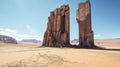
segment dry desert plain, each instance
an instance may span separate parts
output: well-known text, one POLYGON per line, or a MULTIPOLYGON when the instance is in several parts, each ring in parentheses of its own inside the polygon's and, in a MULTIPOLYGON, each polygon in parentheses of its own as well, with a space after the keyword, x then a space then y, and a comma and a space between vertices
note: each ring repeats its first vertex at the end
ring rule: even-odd
POLYGON ((12 44, 1 44, 0 47, 0 67, 120 67, 120 39, 98 39, 94 41, 97 46, 103 47, 106 49, 84 49, 66 48, 60 48, 40 47, 40 45, 35 44, 29 45, 31 44, 16 44, 18 45, 12 44))

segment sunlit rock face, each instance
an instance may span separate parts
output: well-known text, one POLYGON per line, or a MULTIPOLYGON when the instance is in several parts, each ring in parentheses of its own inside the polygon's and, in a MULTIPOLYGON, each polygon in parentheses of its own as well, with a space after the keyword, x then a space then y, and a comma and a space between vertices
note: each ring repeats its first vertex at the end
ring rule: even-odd
POLYGON ((79 4, 78 9, 76 13, 76 17, 79 27, 79 47, 94 47, 94 38, 92 29, 91 24, 91 8, 90 1, 88 0, 86 2, 82 3, 79 4))
POLYGON ((70 24, 70 18, 69 20, 70 16, 69 7, 68 5, 63 5, 59 8, 58 8, 51 12, 49 17, 48 18, 48 22, 46 32, 44 33, 44 37, 43 41, 42 46, 53 47, 66 47, 70 46, 69 41, 70 43, 70 29, 69 31, 70 27, 69 28, 70 24))

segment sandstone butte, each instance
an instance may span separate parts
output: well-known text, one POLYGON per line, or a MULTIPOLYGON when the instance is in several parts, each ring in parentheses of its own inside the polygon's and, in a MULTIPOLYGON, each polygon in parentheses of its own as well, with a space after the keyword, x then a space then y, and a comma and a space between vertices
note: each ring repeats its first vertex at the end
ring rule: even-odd
POLYGON ((86 47, 90 48, 94 47, 94 39, 93 35, 94 35, 92 30, 91 19, 91 8, 90 1, 88 0, 85 2, 83 2, 78 5, 78 8, 76 14, 76 19, 78 23, 79 29, 79 44, 78 46, 72 45, 70 45, 70 16, 69 5, 63 5, 59 8, 58 8, 53 11, 51 11, 50 16, 48 18, 48 22, 46 32, 44 33, 44 37, 43 41, 42 46, 49 47, 73 47, 82 48, 86 47))

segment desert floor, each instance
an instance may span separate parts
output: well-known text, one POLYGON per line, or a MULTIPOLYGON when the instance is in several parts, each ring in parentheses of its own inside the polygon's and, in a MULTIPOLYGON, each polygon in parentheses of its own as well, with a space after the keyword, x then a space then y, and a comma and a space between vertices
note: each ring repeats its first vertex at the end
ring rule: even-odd
POLYGON ((67 48, 53 48, 45 47, 41 47, 38 45, 34 45, 24 44, 26 45, 19 44, 15 45, 11 44, 1 44, 0 47, 0 67, 120 67, 120 39, 119 41, 109 40, 96 40, 96 45, 106 48, 107 49, 101 49, 103 50, 97 49, 83 49, 67 48))

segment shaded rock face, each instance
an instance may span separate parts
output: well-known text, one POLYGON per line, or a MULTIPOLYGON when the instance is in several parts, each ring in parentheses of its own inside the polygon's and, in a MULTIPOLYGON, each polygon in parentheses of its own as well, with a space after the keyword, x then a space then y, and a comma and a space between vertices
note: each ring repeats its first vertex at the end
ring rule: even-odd
POLYGON ((62 5, 61 7, 56 9, 56 10, 51 12, 49 17, 48 18, 48 22, 46 32, 44 33, 44 37, 43 41, 42 46, 53 47, 67 47, 71 45, 69 43, 70 39, 70 29, 69 31, 70 27, 69 29, 70 23, 70 21, 69 16, 70 18, 69 6, 67 5, 62 5))
POLYGON ((8 36, 2 35, 0 35, 0 43, 8 43, 17 44, 17 40, 16 40, 13 38, 8 36))
POLYGON ((79 47, 93 47, 94 45, 94 40, 93 33, 91 25, 91 6, 89 0, 88 0, 84 3, 80 3, 79 6, 78 10, 77 11, 76 17, 79 27, 79 47))

